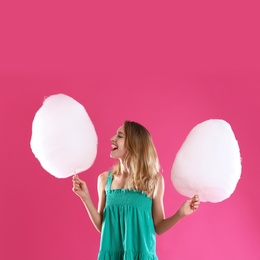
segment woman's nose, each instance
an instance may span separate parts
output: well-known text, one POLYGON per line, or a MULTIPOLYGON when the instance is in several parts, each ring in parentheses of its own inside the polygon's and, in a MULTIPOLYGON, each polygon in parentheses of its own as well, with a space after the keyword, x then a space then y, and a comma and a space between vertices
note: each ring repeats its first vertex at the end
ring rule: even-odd
POLYGON ((116 140, 116 136, 114 136, 110 138, 110 141, 113 142, 116 140))

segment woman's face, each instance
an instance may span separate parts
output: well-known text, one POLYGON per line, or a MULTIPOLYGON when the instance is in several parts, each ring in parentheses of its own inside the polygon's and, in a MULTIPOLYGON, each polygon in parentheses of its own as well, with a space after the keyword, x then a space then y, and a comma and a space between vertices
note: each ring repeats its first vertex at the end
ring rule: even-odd
POLYGON ((110 153, 110 157, 113 158, 123 159, 126 153, 125 144, 125 135, 124 126, 121 126, 117 131, 116 135, 114 135, 111 139, 112 144, 111 147, 112 149, 110 153))

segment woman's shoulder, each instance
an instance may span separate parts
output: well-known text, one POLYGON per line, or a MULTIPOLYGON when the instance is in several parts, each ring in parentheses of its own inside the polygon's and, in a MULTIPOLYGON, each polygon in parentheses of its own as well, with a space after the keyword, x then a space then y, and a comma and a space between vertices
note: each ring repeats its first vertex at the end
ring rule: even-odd
POLYGON ((162 174, 158 172, 158 174, 157 172, 155 179, 156 177, 156 185, 162 182, 164 182, 164 178, 162 174))
POLYGON ((155 197, 159 194, 163 194, 164 192, 164 178, 162 174, 160 173, 158 173, 156 177, 157 177, 157 179, 155 185, 154 194, 153 192, 153 197, 155 197))
POLYGON ((98 177, 98 189, 102 190, 106 190, 105 189, 107 182, 109 171, 105 171, 105 172, 100 173, 98 177))
POLYGON ((100 173, 98 177, 100 179, 107 179, 108 177, 109 171, 105 171, 101 173, 100 173))
POLYGON ((110 172, 110 170, 106 171, 105 171, 99 174, 98 179, 99 182, 106 184, 107 182, 108 177, 110 172))

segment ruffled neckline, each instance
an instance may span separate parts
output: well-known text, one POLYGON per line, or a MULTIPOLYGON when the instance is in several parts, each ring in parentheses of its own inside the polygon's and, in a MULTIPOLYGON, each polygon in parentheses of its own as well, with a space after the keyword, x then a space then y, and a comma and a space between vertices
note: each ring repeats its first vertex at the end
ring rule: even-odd
POLYGON ((152 200, 152 198, 148 197, 147 194, 140 190, 126 189, 109 189, 111 190, 107 190, 106 193, 119 193, 117 194, 124 193, 137 193, 146 197, 152 200))

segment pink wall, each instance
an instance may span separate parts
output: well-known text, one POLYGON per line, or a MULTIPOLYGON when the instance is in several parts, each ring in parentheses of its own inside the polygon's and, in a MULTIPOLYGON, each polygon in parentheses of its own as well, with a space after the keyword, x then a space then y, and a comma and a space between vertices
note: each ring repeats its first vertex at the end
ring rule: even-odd
POLYGON ((185 198, 175 191, 170 179, 170 171, 175 155, 188 133, 197 124, 209 118, 222 118, 230 123, 240 144, 243 166, 242 176, 236 190, 230 198, 220 203, 202 203, 199 211, 182 221, 173 229, 158 238, 157 252, 160 259, 227 260, 260 259, 260 226, 259 189, 260 101, 260 68, 259 7, 258 1, 176 1, 161 1, 159 5, 148 1, 132 1, 128 3, 109 1, 90 3, 83 1, 18 1, 12 0, 0 5, 1 36, 0 61, 0 110, 2 123, 0 141, 1 149, 0 230, 0 259, 51 260, 55 259, 71 260, 96 259, 99 243, 99 234, 94 230, 80 201, 71 191, 71 179, 56 179, 42 169, 30 149, 31 126, 34 115, 41 105, 44 97, 52 94, 63 93, 71 96, 84 105, 92 119, 99 137, 98 156, 92 168, 80 175, 87 182, 96 204, 96 180, 99 173, 109 168, 114 163, 109 157, 110 143, 109 139, 125 119, 135 120, 146 126, 153 135, 163 169, 166 183, 165 208, 167 216, 175 212, 185 198))

